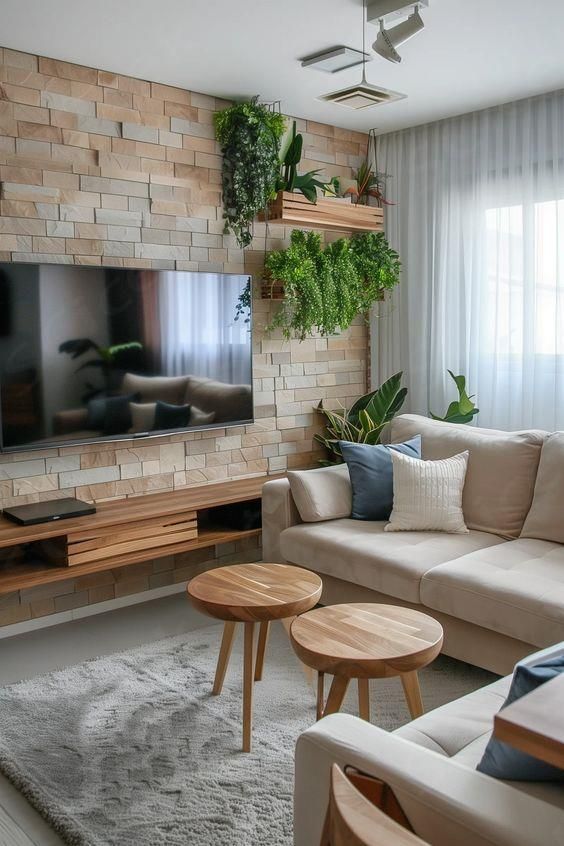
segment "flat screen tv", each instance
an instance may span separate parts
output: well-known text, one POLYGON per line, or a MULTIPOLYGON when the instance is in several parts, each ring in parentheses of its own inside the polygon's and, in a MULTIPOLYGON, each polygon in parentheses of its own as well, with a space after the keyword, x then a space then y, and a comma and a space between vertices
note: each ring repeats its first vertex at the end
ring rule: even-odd
POLYGON ((54 264, 0 263, 0 378, 1 450, 12 451, 99 441, 143 437, 252 422, 251 286, 249 276, 213 273, 94 267, 54 264))

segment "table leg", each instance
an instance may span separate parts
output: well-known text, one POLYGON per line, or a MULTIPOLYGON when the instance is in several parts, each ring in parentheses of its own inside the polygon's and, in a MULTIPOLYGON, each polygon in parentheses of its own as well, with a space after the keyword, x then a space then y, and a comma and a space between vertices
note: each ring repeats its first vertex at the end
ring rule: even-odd
POLYGON ((418 677, 416 670, 401 675, 401 679, 407 703, 412 719, 419 717, 424 713, 418 677))
POLYGON ((334 676, 323 713, 324 716, 338 712, 344 699, 350 679, 342 676, 334 676))
POLYGON ((359 714, 360 718, 370 722, 370 703, 369 680, 364 678, 358 678, 358 692, 359 714))
POLYGON ((318 721, 323 716, 324 702, 324 673, 319 671, 317 678, 317 710, 316 717, 318 721))
POLYGON ((267 621, 260 624, 255 669, 254 680, 258 681, 262 680, 264 660, 267 642, 269 633, 270 623, 267 621))
POLYGON ((212 690, 212 695, 219 695, 221 692, 227 667, 229 662, 236 626, 236 622, 225 622, 214 682, 212 690))
POLYGON ((252 722, 253 677, 253 655, 254 633, 255 624, 252 622, 244 622, 244 661, 243 684, 243 752, 251 752, 252 722))

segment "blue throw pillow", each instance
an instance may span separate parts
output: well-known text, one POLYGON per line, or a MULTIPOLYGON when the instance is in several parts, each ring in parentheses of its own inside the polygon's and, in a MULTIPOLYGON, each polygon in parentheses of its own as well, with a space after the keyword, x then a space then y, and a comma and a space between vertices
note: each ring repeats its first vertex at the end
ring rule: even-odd
MULTIPOLYGON (((564 780, 564 770, 550 765, 507 744, 491 736, 477 770, 498 779, 538 782, 564 780)), ((514 673, 509 693, 502 709, 543 684, 564 672, 564 655, 550 659, 546 659, 534 666, 518 664, 514 673)))
POLYGON ((343 457, 348 467, 352 490, 352 518, 360 520, 381 521, 389 519, 393 505, 393 468, 390 450, 394 450, 415 458, 421 458, 421 436, 417 435, 405 443, 372 445, 351 443, 343 441, 339 442, 343 457))

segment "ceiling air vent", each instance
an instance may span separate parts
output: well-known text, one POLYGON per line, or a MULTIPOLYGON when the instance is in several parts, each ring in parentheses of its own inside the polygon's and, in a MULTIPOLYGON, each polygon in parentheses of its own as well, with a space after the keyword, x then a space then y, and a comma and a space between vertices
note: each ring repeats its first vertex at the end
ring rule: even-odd
POLYGON ((336 103, 353 109, 358 110, 399 100, 404 99, 406 95, 393 91, 375 86, 364 81, 353 86, 325 95, 320 98, 327 102, 336 103))

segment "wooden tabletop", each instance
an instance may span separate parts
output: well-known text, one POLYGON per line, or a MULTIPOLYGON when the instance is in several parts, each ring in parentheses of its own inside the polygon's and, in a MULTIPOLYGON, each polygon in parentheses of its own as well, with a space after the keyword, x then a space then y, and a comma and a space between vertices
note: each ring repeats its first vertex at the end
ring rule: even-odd
POLYGON ((503 709, 494 717, 494 737, 551 765, 564 769, 564 674, 561 674, 503 709))
POLYGON ((336 605, 315 609, 301 616, 292 623, 291 634, 292 643, 299 658, 307 665, 321 672, 352 678, 377 678, 394 676, 415 671, 427 665, 439 654, 443 639, 443 631, 441 625, 431 617, 418 611, 398 606, 363 603, 336 605))
POLYGON ((187 590, 194 605, 201 611, 224 621, 265 621, 288 618, 313 608, 321 596, 322 582, 316 574, 296 566, 272 563, 250 563, 221 567, 198 575, 189 582, 187 590))

